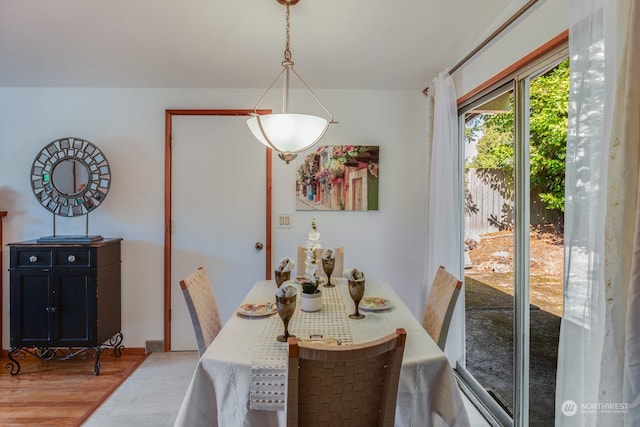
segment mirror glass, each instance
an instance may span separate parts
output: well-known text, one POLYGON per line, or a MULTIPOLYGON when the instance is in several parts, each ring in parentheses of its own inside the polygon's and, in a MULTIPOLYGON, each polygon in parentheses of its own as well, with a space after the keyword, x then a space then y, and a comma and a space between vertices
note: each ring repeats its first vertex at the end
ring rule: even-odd
POLYGON ((84 215, 96 208, 105 198, 109 190, 111 178, 109 165, 103 153, 91 142, 78 138, 63 138, 54 141, 47 145, 39 152, 34 161, 31 172, 31 183, 34 194, 43 207, 57 215, 70 217, 84 215))
POLYGON ((72 159, 66 159, 57 163, 54 168, 51 178, 52 185, 61 193, 71 195, 76 195, 82 191, 87 186, 89 179, 88 169, 82 162, 72 159))

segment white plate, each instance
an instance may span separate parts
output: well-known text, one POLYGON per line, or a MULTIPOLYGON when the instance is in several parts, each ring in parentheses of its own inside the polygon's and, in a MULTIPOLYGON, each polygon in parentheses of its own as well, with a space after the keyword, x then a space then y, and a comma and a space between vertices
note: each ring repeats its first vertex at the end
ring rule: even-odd
POLYGON ((237 313, 243 316, 252 317, 259 317, 268 316, 273 314, 277 312, 277 307, 275 303, 264 303, 260 304, 243 304, 238 308, 237 313))
POLYGON ((371 311, 378 311, 385 310, 393 306, 388 299, 380 297, 365 297, 360 301, 359 308, 361 309, 371 311))

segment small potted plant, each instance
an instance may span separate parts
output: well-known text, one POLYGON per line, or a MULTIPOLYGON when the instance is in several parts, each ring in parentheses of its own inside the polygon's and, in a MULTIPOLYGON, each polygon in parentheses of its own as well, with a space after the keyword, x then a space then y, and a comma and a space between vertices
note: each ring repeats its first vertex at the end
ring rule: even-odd
POLYGON ((318 289, 319 282, 316 278, 316 282, 310 282, 310 281, 302 283, 302 293, 300 294, 301 310, 308 312, 315 312, 320 310, 322 306, 322 296, 321 291, 322 290, 318 289))

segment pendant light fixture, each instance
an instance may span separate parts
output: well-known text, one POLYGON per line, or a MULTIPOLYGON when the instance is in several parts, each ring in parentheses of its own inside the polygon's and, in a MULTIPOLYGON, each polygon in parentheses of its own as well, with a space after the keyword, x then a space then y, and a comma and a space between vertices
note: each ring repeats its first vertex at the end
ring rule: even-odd
POLYGON ((276 151, 279 157, 287 163, 296 158, 298 153, 309 148, 318 142, 325 134, 330 124, 336 123, 331 113, 302 78, 295 70, 290 49, 290 6, 297 4, 300 0, 276 0, 286 7, 286 42, 281 71, 255 105, 254 110, 247 122, 248 127, 256 138, 265 145, 276 151), (323 117, 306 114, 289 112, 290 78, 292 74, 298 78, 316 101, 328 115, 328 119, 323 117), (258 115, 257 108, 275 84, 284 75, 283 100, 283 109, 282 113, 258 115))

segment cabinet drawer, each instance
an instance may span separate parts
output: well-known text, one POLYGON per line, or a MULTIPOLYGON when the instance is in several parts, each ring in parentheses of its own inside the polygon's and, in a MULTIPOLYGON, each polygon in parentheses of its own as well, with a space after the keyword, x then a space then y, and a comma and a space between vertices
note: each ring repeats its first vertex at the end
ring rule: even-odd
POLYGON ((50 250, 40 250, 29 248, 21 249, 23 248, 18 248, 11 251, 11 267, 20 267, 39 268, 52 267, 52 254, 50 250))
POLYGON ((91 267, 91 250, 84 248, 70 248, 68 249, 57 249, 53 252, 54 260, 54 267, 91 267))

